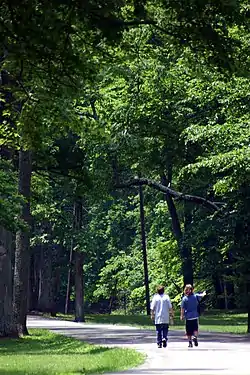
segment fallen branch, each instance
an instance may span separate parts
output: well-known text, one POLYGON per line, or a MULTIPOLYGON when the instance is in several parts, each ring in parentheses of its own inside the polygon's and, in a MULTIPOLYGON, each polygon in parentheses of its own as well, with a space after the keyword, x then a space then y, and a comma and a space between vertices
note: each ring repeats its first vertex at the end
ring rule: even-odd
POLYGON ((198 204, 200 204, 206 207, 215 211, 219 211, 219 209, 218 205, 213 202, 199 196, 191 195, 178 192, 172 189, 154 181, 146 178, 136 178, 134 179, 126 182, 122 184, 116 185, 115 188, 127 188, 133 186, 147 185, 155 189, 164 193, 167 193, 173 197, 178 199, 181 200, 192 202, 198 204))

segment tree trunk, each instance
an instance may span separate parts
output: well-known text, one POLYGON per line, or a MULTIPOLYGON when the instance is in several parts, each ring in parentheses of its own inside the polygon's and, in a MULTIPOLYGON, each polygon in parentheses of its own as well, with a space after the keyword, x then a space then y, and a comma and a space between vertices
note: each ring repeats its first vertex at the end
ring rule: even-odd
POLYGON ((224 278, 223 282, 223 286, 224 298, 224 302, 225 310, 228 310, 228 295, 227 288, 227 284, 224 278))
POLYGON ((12 234, 0 226, 0 281, 1 279, 0 286, 0 337, 18 337, 18 333, 14 322, 14 318, 12 302, 12 261, 11 263, 12 255, 12 234))
POLYGON ((73 239, 72 237, 71 242, 70 252, 69 261, 68 269, 67 282, 66 296, 65 301, 65 314, 68 314, 69 304, 70 300, 71 282, 72 266, 73 252, 74 244, 73 239))
POLYGON ((183 269, 184 285, 189 284, 193 285, 193 267, 192 250, 191 246, 187 244, 187 239, 186 237, 190 228, 192 220, 192 216, 187 208, 188 204, 186 201, 184 204, 184 235, 182 248, 183 262, 183 269))
POLYGON ((31 255, 30 270, 30 290, 29 307, 29 311, 36 310, 38 309, 38 305, 39 285, 39 275, 40 271, 41 245, 37 245, 39 246, 34 247, 31 255))
POLYGON ((51 316, 55 317, 57 313, 58 309, 58 296, 60 289, 60 267, 55 267, 57 268, 53 269, 53 282, 52 305, 51 316))
POLYGON ((217 309, 221 309, 225 307, 224 306, 221 301, 221 298, 217 298, 222 294, 222 285, 220 277, 217 273, 213 273, 215 274, 211 275, 212 280, 215 293, 215 299, 216 303, 214 307, 217 309))
POLYGON ((75 252, 75 304, 75 321, 78 322, 83 322, 85 321, 84 314, 84 290, 83 283, 84 285, 83 274, 83 268, 84 254, 80 252, 75 252))
MULTIPOLYGON (((75 251, 74 257, 75 275, 75 321, 80 322, 85 322, 84 315, 84 287, 83 268, 84 254, 80 251, 75 251)), ((83 221, 83 217, 82 202, 81 198, 77 198, 79 199, 75 203, 74 214, 75 212, 75 218, 74 222, 76 231, 78 232, 82 229, 83 221)))
POLYGON ((50 245, 45 243, 42 247, 40 265, 39 289, 38 302, 38 310, 42 312, 44 312, 51 313, 52 309, 52 254, 52 250, 50 245))
POLYGON ((145 294, 146 300, 146 309, 147 315, 150 315, 150 294, 149 289, 148 268, 147 255, 146 238, 145 225, 144 204, 144 199, 143 190, 142 186, 139 186, 140 209, 140 213, 141 233, 141 242, 143 255, 144 275, 145 294))
MULTIPOLYGON (((183 281, 184 285, 189 284, 193 284, 193 274, 192 263, 191 250, 185 245, 184 240, 184 235, 181 229, 180 221, 178 215, 175 204, 173 198, 170 194, 166 193, 165 196, 169 212, 171 218, 173 234, 177 242, 178 248, 179 248, 180 256, 182 264, 182 269, 183 281)), ((171 171, 168 171, 168 179, 164 173, 161 178, 163 186, 168 186, 169 183, 171 183, 171 171)))
POLYGON ((117 278, 114 282, 114 285, 112 289, 109 301, 109 314, 110 316, 113 310, 114 303, 117 298, 117 287, 118 281, 117 278))
POLYGON ((19 192, 26 201, 22 204, 21 214, 21 218, 27 226, 27 228, 18 231, 16 235, 15 269, 14 272, 14 303, 15 321, 19 335, 23 335, 28 334, 26 323, 28 302, 29 280, 30 252, 30 201, 31 179, 32 169, 31 152, 29 151, 19 150, 19 192))

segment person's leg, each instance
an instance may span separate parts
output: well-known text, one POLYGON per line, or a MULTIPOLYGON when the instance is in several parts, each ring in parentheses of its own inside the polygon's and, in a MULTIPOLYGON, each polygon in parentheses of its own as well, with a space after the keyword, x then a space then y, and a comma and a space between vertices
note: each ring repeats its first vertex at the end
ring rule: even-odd
POLYGON ((164 324, 162 325, 163 331, 163 337, 162 341, 163 347, 166 347, 167 345, 168 336, 169 324, 164 324))
POLYGON ((189 347, 193 347, 192 340, 192 320, 186 320, 186 333, 189 343, 188 347, 189 345, 189 347))
POLYGON ((156 324, 157 338, 157 344, 159 348, 162 347, 162 325, 160 324, 156 324))
POLYGON ((194 320, 193 321, 193 341, 195 346, 198 346, 198 319, 194 320))

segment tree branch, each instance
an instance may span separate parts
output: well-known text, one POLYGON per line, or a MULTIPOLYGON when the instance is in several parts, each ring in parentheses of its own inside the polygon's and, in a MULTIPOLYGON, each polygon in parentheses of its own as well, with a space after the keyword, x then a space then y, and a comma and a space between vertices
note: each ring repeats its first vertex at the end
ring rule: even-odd
POLYGON ((153 26, 157 29, 163 33, 173 37, 176 37, 177 35, 163 28, 157 24, 157 21, 151 19, 139 20, 137 19, 129 21, 125 21, 118 19, 113 20, 115 19, 110 20, 109 18, 109 24, 111 23, 116 27, 124 28, 129 27, 137 27, 141 25, 149 25, 153 26))
POLYGON ((95 101, 97 100, 93 99, 90 101, 91 109, 92 107, 93 117, 96 121, 97 120, 99 119, 96 109, 95 105, 95 101))
POLYGON ((133 186, 147 185, 155 189, 164 193, 167 193, 174 198, 181 200, 187 201, 202 205, 214 211, 219 211, 219 209, 218 205, 213 202, 199 196, 191 195, 178 192, 172 189, 161 184, 150 179, 144 178, 136 178, 122 184, 116 185, 115 188, 127 188, 133 186))

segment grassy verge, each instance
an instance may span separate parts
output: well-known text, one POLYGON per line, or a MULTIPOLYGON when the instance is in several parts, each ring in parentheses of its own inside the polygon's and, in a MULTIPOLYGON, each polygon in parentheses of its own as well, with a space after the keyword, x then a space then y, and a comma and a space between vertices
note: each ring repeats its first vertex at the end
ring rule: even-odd
MULTIPOLYGON (((202 315, 200 319, 200 329, 204 331, 228 333, 241 334, 245 334, 247 331, 247 314, 245 313, 230 312, 218 311, 210 311, 202 315)), ((95 324, 99 323, 106 324, 115 324, 132 325, 137 326, 143 328, 151 329, 155 329, 151 321, 150 317, 143 315, 120 315, 110 314, 112 315, 104 314, 94 314, 92 315, 86 315, 86 322, 95 324)), ((179 312, 176 312, 175 322, 171 329, 184 329, 184 324, 179 319, 179 312)), ((73 315, 69 315, 57 314, 60 319, 74 320, 73 315)))
POLYGON ((55 334, 45 330, 30 330, 31 335, 22 339, 17 340, 11 339, 0 339, 0 375, 83 375, 100 373, 123 370, 141 364, 144 359, 143 355, 133 350, 127 349, 98 347, 78 340, 55 334))

